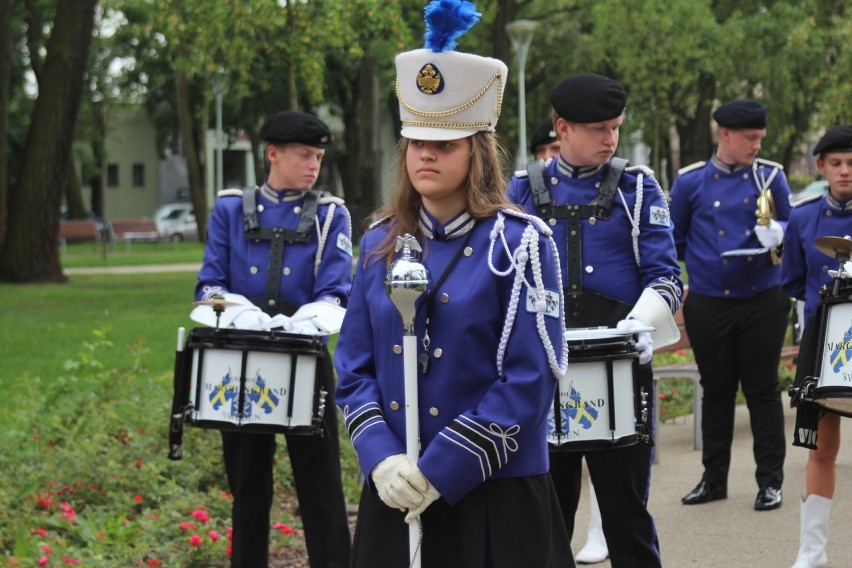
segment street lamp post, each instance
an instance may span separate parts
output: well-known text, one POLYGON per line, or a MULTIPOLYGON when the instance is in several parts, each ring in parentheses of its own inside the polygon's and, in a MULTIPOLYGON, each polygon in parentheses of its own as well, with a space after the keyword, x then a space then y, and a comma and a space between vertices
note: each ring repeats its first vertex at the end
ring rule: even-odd
POLYGON ((227 75, 222 67, 214 75, 212 79, 212 86, 215 97, 216 125, 216 157, 215 186, 214 193, 224 189, 223 172, 223 143, 222 139, 223 135, 222 120, 222 99, 226 89, 227 75))
POLYGON ((531 20, 517 20, 506 24, 506 30, 512 41, 513 46, 516 51, 519 65, 519 146, 516 159, 518 169, 523 169, 526 163, 527 146, 526 137, 525 84, 525 63, 531 41, 538 22, 531 20))

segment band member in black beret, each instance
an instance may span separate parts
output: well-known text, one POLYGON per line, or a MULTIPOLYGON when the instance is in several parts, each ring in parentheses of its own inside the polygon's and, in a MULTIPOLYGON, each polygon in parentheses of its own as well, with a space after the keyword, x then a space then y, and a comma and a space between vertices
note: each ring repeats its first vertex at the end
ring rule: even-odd
MULTIPOLYGON (((316 302, 329 302, 345 308, 350 290, 352 268, 351 219, 341 198, 311 189, 317 179, 326 148, 332 141, 332 132, 317 116, 297 111, 285 111, 270 117, 261 128, 260 135, 265 142, 269 174, 260 187, 221 191, 212 211, 203 265, 198 275, 195 300, 206 300, 218 294, 238 295, 246 303, 228 324, 236 329, 265 331, 278 326, 291 333, 319 333, 313 322, 288 320, 301 305, 316 302)), ((328 394, 323 420, 323 436, 284 433, 300 510, 311 568, 346 567, 349 561, 351 538, 341 478, 337 414, 333 409, 334 378, 330 354, 317 361, 318 377, 328 394)), ((222 430, 223 452, 229 486, 233 497, 232 568, 267 568, 269 557, 270 510, 273 500, 273 470, 276 465, 276 434, 222 430)))
POLYGON ((737 392, 740 384, 749 409, 758 492, 753 507, 761 512, 781 507, 785 442, 778 368, 791 303, 780 287, 780 249, 791 208, 791 193, 781 165, 757 156, 766 133, 767 111, 761 102, 750 99, 734 99, 723 104, 712 114, 718 125, 718 146, 712 158, 681 168, 671 190, 671 211, 678 257, 685 262, 690 281, 683 314, 703 386, 702 413, 703 475, 697 486, 681 500, 686 506, 727 498, 727 482, 730 465, 737 392))
MULTIPOLYGON (((614 79, 594 73, 579 73, 566 79, 551 89, 554 128, 560 141, 560 154, 536 173, 532 162, 527 171, 517 172, 507 191, 510 199, 552 226, 564 268, 563 277, 569 333, 574 328, 606 327, 632 338, 638 357, 635 379, 636 389, 652 396, 653 373, 650 366, 655 345, 665 346, 677 340, 673 317, 680 305, 682 288, 665 198, 651 171, 643 166, 631 166, 615 155, 627 100, 627 91, 614 79)), ((559 415, 552 409, 547 430, 551 446, 551 472, 569 533, 573 535, 574 519, 580 497, 582 460, 587 463, 594 488, 613 568, 639 566, 650 568, 662 566, 655 523, 647 507, 651 473, 651 415, 630 422, 638 422, 649 438, 618 446, 604 442, 600 447, 579 447, 584 431, 605 421, 582 418, 560 399, 559 415)), ((560 393, 572 391, 569 383, 560 386, 560 393)), ((572 379, 570 349, 567 382, 572 379)))
POLYGON ((559 154, 559 143, 552 120, 549 116, 548 118, 539 125, 533 133, 530 142, 530 151, 534 158, 546 160, 559 154))
MULTIPOLYGON (((830 128, 819 141, 813 151, 818 169, 828 181, 828 192, 798 203, 790 216, 782 265, 782 288, 788 295, 804 302, 806 324, 800 349, 795 387, 800 386, 804 377, 816 375, 817 344, 821 330, 814 319, 821 296, 819 291, 833 279, 828 271, 838 269, 837 263, 816 247, 815 240, 825 236, 849 237, 852 232, 852 124, 830 128)), ((840 415, 824 412, 815 404, 799 400, 797 407, 797 417, 793 445, 809 448, 805 489, 801 504, 800 545, 794 568, 820 568, 827 565, 826 549, 828 521, 836 483, 836 462, 840 446, 840 415)), ((834 372, 852 374, 852 363, 837 356, 834 372)), ((846 282, 852 282, 852 262, 846 261, 844 268, 846 282)), ((834 342, 841 343, 845 338, 837 337, 834 342)))

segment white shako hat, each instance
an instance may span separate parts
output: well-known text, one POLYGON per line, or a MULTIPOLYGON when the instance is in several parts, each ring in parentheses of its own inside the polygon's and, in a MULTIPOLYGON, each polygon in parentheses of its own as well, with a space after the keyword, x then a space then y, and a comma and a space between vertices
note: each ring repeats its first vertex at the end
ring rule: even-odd
POLYGON ((401 135, 406 138, 424 140, 448 140, 464 138, 480 131, 493 131, 501 112, 502 98, 508 75, 508 67, 501 60, 455 51, 455 40, 479 20, 481 15, 472 3, 464 0, 434 0, 425 7, 426 32, 424 48, 402 53, 396 57, 397 80, 396 93, 400 105, 401 135))

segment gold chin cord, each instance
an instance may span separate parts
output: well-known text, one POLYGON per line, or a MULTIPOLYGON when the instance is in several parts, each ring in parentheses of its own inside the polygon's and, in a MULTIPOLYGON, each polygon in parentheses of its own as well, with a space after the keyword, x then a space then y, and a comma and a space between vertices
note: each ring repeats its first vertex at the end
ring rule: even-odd
MULTIPOLYGON (((758 184, 759 194, 757 200, 757 207, 755 212, 757 224, 766 227, 770 225, 776 214, 774 200, 769 185, 774 174, 767 183, 764 177, 762 184, 758 178, 758 173, 756 168, 753 169, 755 182, 758 184)), ((781 248, 774 248, 769 251, 770 258, 773 264, 777 265, 781 263, 781 248)))

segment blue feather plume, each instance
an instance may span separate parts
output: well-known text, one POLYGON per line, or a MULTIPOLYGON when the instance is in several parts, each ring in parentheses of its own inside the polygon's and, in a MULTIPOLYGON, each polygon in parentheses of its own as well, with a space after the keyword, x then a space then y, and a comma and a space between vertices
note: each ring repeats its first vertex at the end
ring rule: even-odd
POLYGON ((432 0, 425 8, 426 31, 425 36, 425 48, 430 49, 434 52, 451 51, 455 50, 456 44, 455 40, 463 34, 479 21, 481 13, 477 12, 474 3, 464 0, 432 0))

